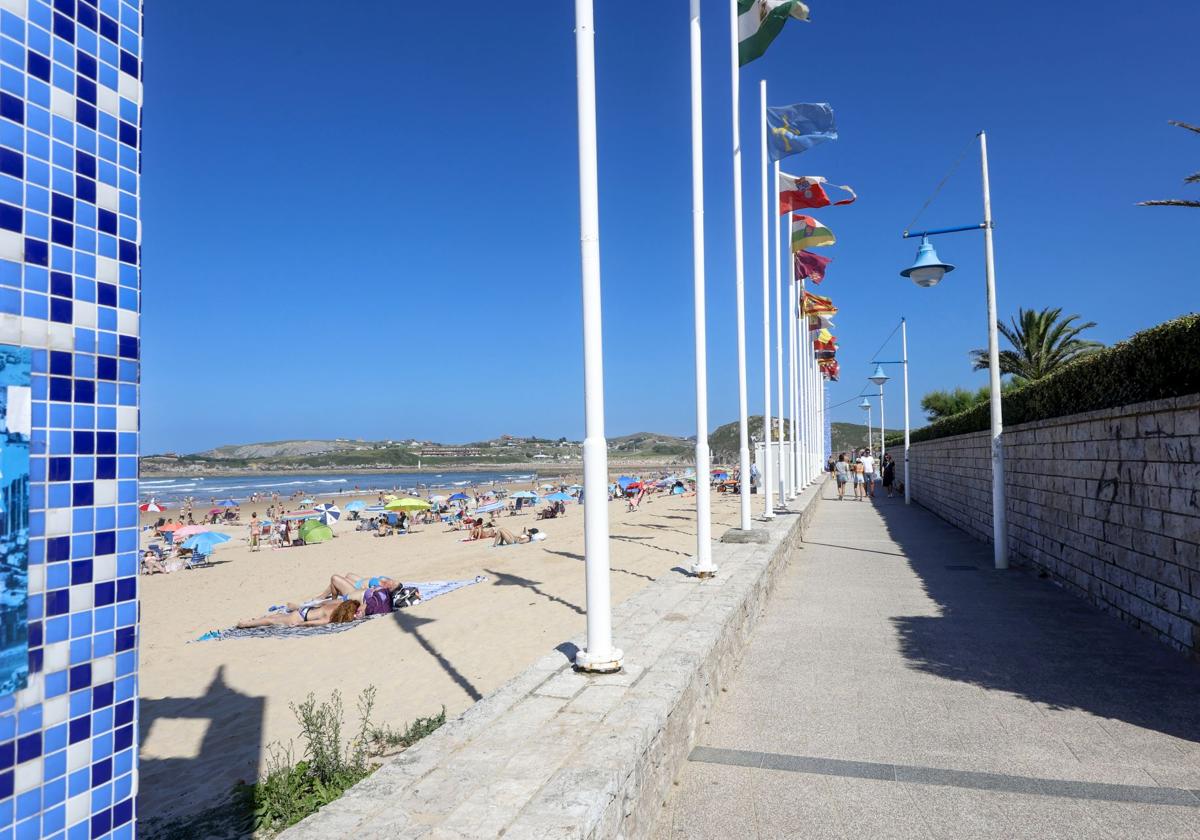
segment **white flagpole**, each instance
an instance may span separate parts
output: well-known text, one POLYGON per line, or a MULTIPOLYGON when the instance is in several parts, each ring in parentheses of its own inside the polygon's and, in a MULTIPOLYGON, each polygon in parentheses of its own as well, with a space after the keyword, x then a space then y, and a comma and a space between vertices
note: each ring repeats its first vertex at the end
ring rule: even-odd
POLYGON ((738 39, 738 15, 736 2, 729 0, 730 19, 732 134, 734 183, 733 188, 735 255, 735 267, 739 408, 740 530, 747 531, 752 529, 750 491, 750 465, 749 446, 744 284, 743 209, 739 116, 740 104, 740 77, 738 39))
MULTIPOLYGON (((762 221, 761 245, 762 251, 763 337, 764 412, 763 418, 764 428, 763 436, 764 442, 762 472, 762 486, 764 494, 764 520, 775 518, 773 495, 774 469, 772 462, 772 439, 774 423, 772 414, 771 383, 772 364, 770 352, 770 310, 768 210, 770 192, 768 185, 769 169, 767 155, 767 82, 760 79, 760 93, 762 221)), ((778 450, 782 453, 782 440, 778 450)))
POLYGON ((786 500, 789 496, 783 430, 785 420, 783 378, 785 368, 782 347, 782 313, 783 303, 781 283, 781 245, 780 225, 778 216, 780 168, 779 162, 775 161, 773 174, 774 178, 773 200, 775 221, 774 226, 775 297, 777 310, 776 319, 776 355, 780 361, 776 376, 779 413, 780 418, 779 427, 778 475, 780 506, 786 506, 786 500))
MULTIPOLYGON (((796 370, 796 335, 793 330, 796 316, 796 264, 792 258, 791 230, 788 229, 787 249, 787 426, 792 445, 787 454, 787 498, 796 498, 796 448, 801 444, 796 438, 796 390, 792 385, 792 377, 796 370)), ((780 346, 779 355, 779 401, 784 403, 784 351, 780 346)), ((775 295, 778 299, 780 311, 784 306, 784 291, 776 284, 775 295)), ((780 323, 775 323, 775 344, 782 342, 780 323)), ((775 239, 785 239, 779 231, 780 220, 775 218, 775 239)), ((781 222, 786 224, 792 216, 788 214, 781 222)), ((775 252, 779 253, 781 246, 776 241, 775 252)))
MULTIPOLYGON (((798 484, 801 489, 807 485, 808 473, 808 453, 811 448, 811 430, 808 411, 811 402, 808 396, 809 378, 809 357, 813 354, 805 352, 805 348, 812 345, 802 340, 798 342, 797 352, 798 356, 796 394, 797 392, 797 411, 799 419, 799 434, 803 442, 803 446, 799 454, 797 464, 798 484)), ((801 313, 804 312, 804 292, 806 288, 805 278, 800 278, 796 293, 801 313)), ((798 330, 805 335, 809 334, 806 315, 798 330)))
POLYGON ((583 317, 585 400, 584 480, 586 605, 587 647, 576 654, 576 664, 580 669, 598 672, 611 672, 621 669, 623 652, 612 647, 608 511, 607 498, 607 447, 604 430, 604 412, 596 111, 593 9, 593 0, 575 0, 580 191, 580 228, 583 317))
POLYGON ((695 575, 706 577, 716 573, 711 557, 711 493, 708 483, 710 464, 708 437, 705 281, 702 98, 700 0, 690 0, 691 121, 693 213, 693 253, 697 438, 695 451, 697 476, 696 510, 697 514, 696 554, 692 570, 695 575))

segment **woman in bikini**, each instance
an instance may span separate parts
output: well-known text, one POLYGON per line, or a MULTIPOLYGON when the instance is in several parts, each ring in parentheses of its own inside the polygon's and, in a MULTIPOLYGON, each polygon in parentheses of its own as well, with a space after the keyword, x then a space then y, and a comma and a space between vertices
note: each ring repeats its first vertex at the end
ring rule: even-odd
POLYGON ((310 600, 315 601, 350 595, 368 588, 383 588, 390 591, 400 583, 386 576, 377 576, 365 577, 353 572, 348 572, 342 575, 333 575, 327 588, 310 600))
POLYGON ((242 629, 269 626, 316 626, 334 623, 347 623, 363 617, 363 604, 355 599, 339 602, 331 602, 305 607, 289 604, 289 611, 241 621, 236 626, 242 629))

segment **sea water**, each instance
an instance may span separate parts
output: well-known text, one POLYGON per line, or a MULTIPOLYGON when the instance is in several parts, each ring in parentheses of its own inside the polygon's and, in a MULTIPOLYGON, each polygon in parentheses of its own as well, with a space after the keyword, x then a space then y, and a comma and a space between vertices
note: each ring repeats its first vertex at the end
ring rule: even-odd
POLYGON ((536 473, 493 471, 448 471, 443 473, 419 472, 320 473, 308 474, 290 473, 235 476, 175 477, 146 478, 140 481, 140 496, 143 501, 153 498, 165 502, 177 502, 188 496, 200 501, 232 499, 242 502, 255 493, 269 497, 276 492, 284 500, 298 492, 317 501, 327 501, 334 496, 356 493, 370 495, 379 492, 401 492, 422 497, 435 492, 452 493, 457 488, 482 487, 496 483, 514 485, 531 485, 539 481, 536 473))

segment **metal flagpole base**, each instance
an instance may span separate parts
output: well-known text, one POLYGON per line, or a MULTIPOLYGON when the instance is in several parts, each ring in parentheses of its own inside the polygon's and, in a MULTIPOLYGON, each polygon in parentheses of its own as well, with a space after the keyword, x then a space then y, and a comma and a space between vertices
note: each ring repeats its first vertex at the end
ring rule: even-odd
POLYGON ((577 671, 602 674, 619 672, 622 668, 623 656, 623 650, 613 648, 603 657, 593 657, 589 651, 581 650, 576 653, 574 666, 577 671))
POLYGON ((708 579, 716 576, 718 569, 716 565, 711 564, 702 567, 699 563, 693 563, 691 567, 691 575, 699 579, 708 579))

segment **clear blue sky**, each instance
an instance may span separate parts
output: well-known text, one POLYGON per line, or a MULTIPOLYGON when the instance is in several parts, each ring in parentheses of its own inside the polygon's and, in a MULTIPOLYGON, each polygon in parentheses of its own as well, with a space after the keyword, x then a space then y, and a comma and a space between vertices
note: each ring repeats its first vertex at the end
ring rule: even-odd
MULTIPOLYGON (((356 2, 337 7, 305 0, 158 4, 146 17, 144 183, 143 452, 193 451, 222 443, 300 437, 420 437, 456 442, 507 433, 582 436, 582 406, 573 4, 564 0, 508 5, 356 2)), ((839 304, 842 382, 831 387, 831 403, 855 396, 871 371, 867 361, 902 314, 909 317, 913 401, 932 388, 984 385, 985 374, 970 372, 967 351, 986 344, 982 236, 968 233, 938 239, 939 253, 960 268, 935 290, 920 290, 896 274, 916 252, 899 234, 980 127, 989 131, 1000 313, 1054 305, 1100 323, 1092 337, 1108 342, 1199 307, 1200 211, 1132 206, 1141 199, 1200 195, 1180 181, 1200 165, 1200 137, 1166 124, 1170 118, 1200 123, 1195 37, 1200 14, 1190 3, 999 4, 812 0, 813 24, 790 23, 766 57, 742 69, 751 411, 761 411, 758 79, 768 79, 771 104, 828 100, 836 111, 841 138, 787 161, 785 169, 855 186, 859 203, 816 213, 840 238, 823 292, 839 304)), ((694 432, 687 0, 598 0, 596 25, 608 433, 694 432)), ((710 389, 713 427, 737 416, 732 227, 727 4, 703 3, 710 389)), ((935 227, 980 220, 978 157, 973 149, 921 222, 935 227)), ((852 404, 836 410, 835 419, 861 421, 852 404)), ((897 388, 888 420, 899 421, 897 388)))

